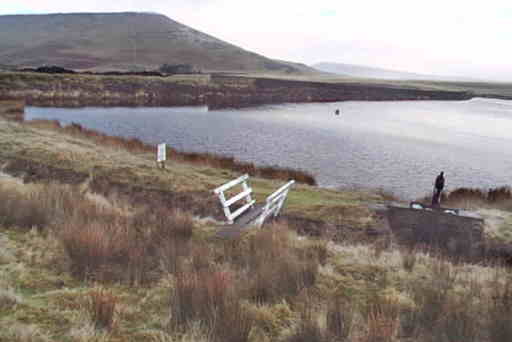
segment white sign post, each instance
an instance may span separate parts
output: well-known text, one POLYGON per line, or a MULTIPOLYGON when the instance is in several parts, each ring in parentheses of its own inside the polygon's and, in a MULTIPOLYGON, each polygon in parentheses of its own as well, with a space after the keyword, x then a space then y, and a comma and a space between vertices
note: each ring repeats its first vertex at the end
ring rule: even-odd
POLYGON ((162 168, 165 168, 166 152, 166 144, 164 143, 158 145, 157 158, 157 166, 161 165, 162 168))

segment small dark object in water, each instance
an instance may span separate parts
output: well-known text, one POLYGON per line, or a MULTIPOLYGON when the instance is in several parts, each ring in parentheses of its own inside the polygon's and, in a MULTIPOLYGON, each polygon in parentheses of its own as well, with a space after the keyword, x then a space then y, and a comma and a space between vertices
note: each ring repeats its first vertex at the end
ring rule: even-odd
POLYGON ((336 109, 335 114, 335 115, 339 115, 340 114, 340 110, 338 109, 336 109))

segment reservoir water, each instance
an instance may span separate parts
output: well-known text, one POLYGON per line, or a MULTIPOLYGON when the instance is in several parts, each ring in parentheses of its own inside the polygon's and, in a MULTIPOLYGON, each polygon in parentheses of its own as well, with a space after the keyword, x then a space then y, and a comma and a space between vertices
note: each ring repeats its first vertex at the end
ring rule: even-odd
POLYGON ((217 153, 264 165, 276 165, 304 169, 314 174, 321 186, 334 187, 382 188, 406 199, 413 199, 431 192, 434 178, 441 171, 445 171, 447 190, 459 187, 474 187, 485 188, 512 184, 512 101, 488 99, 474 99, 467 101, 344 102, 323 104, 292 104, 272 105, 241 109, 209 111, 207 107, 62 108, 27 107, 26 119, 56 119, 65 124, 73 122, 113 135, 136 137, 153 144, 164 142, 180 150, 217 153), (340 110, 340 115, 335 115, 336 108, 340 110))

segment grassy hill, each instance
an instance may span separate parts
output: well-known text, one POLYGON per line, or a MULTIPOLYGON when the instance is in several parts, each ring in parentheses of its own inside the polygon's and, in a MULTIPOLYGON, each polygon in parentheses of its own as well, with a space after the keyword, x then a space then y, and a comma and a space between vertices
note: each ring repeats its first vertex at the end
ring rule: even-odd
POLYGON ((76 14, 19 15, 0 16, 0 64, 23 66, 57 65, 71 69, 118 70, 132 70, 157 67, 163 64, 191 64, 205 71, 231 71, 302 72, 315 72, 310 68, 299 64, 278 61, 247 51, 181 24, 163 15, 148 13, 78 13, 76 14))
MULTIPOLYGON (((51 122, 39 121, 20 123, 0 119, 0 163, 2 171, 20 177, 14 178, 0 173, 0 341, 65 341, 254 342, 343 341, 350 342, 509 341, 512 337, 511 268, 485 263, 453 262, 432 250, 407 248, 382 235, 369 239, 364 232, 376 224, 368 205, 386 202, 384 195, 359 191, 337 191, 298 184, 291 192, 283 213, 289 222, 278 222, 229 241, 215 238, 220 223, 212 219, 220 209, 210 190, 239 174, 201 160, 183 160, 183 155, 172 153, 165 170, 155 168, 154 153, 135 141, 106 136, 74 126, 62 127, 51 122), (324 224, 316 237, 303 235, 314 222, 324 224), (326 233, 331 226, 338 237, 326 233)), ((254 177, 252 184, 258 201, 283 182, 254 177)), ((511 222, 508 215, 499 225, 510 232, 511 222)))

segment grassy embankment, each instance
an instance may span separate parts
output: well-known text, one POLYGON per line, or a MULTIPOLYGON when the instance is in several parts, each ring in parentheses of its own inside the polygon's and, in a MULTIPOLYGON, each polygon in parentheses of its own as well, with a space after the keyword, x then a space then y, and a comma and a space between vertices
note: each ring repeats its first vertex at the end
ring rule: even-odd
MULTIPOLYGON (((206 160, 187 161, 177 156, 168 162, 166 171, 155 168, 153 155, 135 141, 105 137, 76 127, 64 129, 47 122, 17 123, 0 120, 0 158, 4 167, 28 180, 55 180, 74 184, 22 184, 15 179, 0 177, 0 327, 0 341, 386 341, 506 341, 512 339, 512 275, 510 270, 497 266, 454 264, 429 252, 401 249, 387 239, 364 245, 351 241, 336 245, 326 239, 301 238, 283 222, 251 233, 236 241, 222 241, 214 238, 215 222, 196 219, 182 210, 150 197, 135 202, 136 192, 152 190, 191 195, 190 208, 218 204, 204 199, 212 188, 237 176, 238 172, 217 167, 206 160), (131 193, 119 184, 133 186, 131 193)), ((333 191, 299 184, 291 193, 283 214, 363 230, 373 224, 373 218, 365 205, 384 201, 381 195, 355 191, 333 191)), ((254 178, 253 185, 260 200, 283 182, 254 178)), ((203 214, 215 216, 215 212, 204 209, 203 214)))

